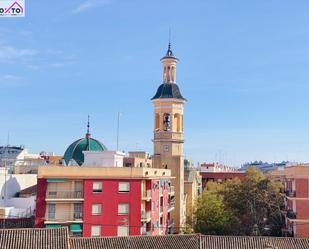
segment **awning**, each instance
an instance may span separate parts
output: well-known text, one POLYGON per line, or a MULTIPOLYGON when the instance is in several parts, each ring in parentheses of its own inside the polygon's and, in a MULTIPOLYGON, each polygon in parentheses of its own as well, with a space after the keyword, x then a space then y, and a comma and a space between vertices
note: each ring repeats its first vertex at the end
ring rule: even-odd
POLYGON ((70 227, 70 231, 73 232, 82 232, 82 224, 71 224, 70 227))
POLYGON ((47 224, 46 223, 45 228, 59 228, 62 226, 58 224, 47 224))
POLYGON ((54 183, 60 182, 64 182, 67 180, 65 179, 47 179, 47 182, 56 182, 54 183))

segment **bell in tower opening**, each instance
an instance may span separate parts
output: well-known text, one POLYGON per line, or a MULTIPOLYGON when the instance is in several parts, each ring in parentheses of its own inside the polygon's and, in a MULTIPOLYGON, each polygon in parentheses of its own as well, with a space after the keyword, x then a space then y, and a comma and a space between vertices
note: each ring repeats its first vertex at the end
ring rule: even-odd
POLYGON ((165 113, 164 116, 164 130, 166 131, 170 130, 170 114, 169 113, 165 113))

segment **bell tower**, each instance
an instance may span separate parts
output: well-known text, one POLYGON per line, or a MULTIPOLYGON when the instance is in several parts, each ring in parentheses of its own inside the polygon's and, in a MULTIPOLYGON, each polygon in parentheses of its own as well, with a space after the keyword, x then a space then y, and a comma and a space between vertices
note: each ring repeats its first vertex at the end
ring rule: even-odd
POLYGON ((161 60, 163 67, 163 82, 159 87, 155 95, 152 99, 154 107, 154 137, 153 141, 154 147, 154 168, 165 168, 170 169, 173 177, 172 184, 175 188, 175 196, 171 197, 175 204, 175 208, 171 213, 171 217, 174 221, 175 232, 178 232, 180 227, 183 227, 185 220, 184 177, 184 163, 183 146, 184 142, 183 127, 183 120, 184 106, 186 99, 181 94, 178 86, 176 83, 176 65, 178 61, 177 57, 173 54, 170 43, 169 43, 167 52, 161 60))

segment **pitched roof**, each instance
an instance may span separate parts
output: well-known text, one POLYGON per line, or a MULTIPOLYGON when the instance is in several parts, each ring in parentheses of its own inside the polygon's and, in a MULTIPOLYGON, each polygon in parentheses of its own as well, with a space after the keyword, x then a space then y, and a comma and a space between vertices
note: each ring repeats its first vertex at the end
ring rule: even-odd
POLYGON ((33 185, 31 186, 21 190, 17 193, 18 196, 29 195, 36 195, 37 191, 37 185, 33 185))
POLYGON ((87 238, 74 238, 70 239, 71 249, 128 249, 126 248, 133 249, 179 249, 183 248, 188 249, 199 249, 199 235, 169 235, 165 236, 142 236, 120 237, 109 237, 87 238))
POLYGON ((46 229, 36 229, 30 228, 28 229, 0 229, 0 248, 3 249, 56 249, 54 248, 61 249, 69 249, 68 236, 68 228, 46 229))
POLYGON ((196 234, 188 235, 145 236, 117 237, 74 238, 69 238, 68 228, 63 228, 43 229, 0 229, 0 249, 7 249, 59 249, 305 249, 309 248, 309 239, 293 238, 264 237, 236 236, 223 236, 201 235, 196 234))
POLYGON ((309 249, 309 239, 276 237, 268 237, 246 236, 211 236, 201 235, 201 249, 309 249))

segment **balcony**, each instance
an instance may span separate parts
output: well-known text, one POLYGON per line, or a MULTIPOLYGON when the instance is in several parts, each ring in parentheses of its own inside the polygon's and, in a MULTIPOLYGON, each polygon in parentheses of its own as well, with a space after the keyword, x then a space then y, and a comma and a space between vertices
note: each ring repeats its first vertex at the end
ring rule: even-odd
POLYGON ((142 227, 141 230, 141 235, 147 236, 151 236, 152 235, 152 231, 151 230, 146 228, 147 227, 142 227))
POLYGON ((58 223, 75 222, 83 222, 83 212, 67 212, 53 213, 49 212, 51 213, 47 213, 45 219, 45 223, 58 223))
POLYGON ((168 228, 175 226, 174 225, 174 221, 175 220, 171 219, 167 221, 167 224, 168 228))
POLYGON ((46 196, 46 201, 50 200, 54 201, 59 200, 83 200, 83 191, 47 191, 46 196))
POLYGON ((288 211, 287 209, 287 215, 286 213, 287 218, 292 219, 296 219, 296 214, 293 210, 289 209, 288 211))
POLYGON ((294 190, 287 190, 285 191, 286 195, 286 196, 291 197, 296 197, 296 191, 294 190))
POLYGON ((147 222, 151 221, 151 211, 148 211, 142 210, 141 214, 141 218, 142 222, 147 222))
POLYGON ((169 187, 169 195, 174 196, 175 194, 175 190, 174 186, 170 186, 172 187, 169 187))
POLYGON ((168 208, 169 213, 170 212, 175 209, 175 204, 176 203, 173 202, 169 203, 168 208))
POLYGON ((152 196, 152 191, 151 190, 147 190, 143 192, 143 194, 142 199, 147 201, 151 200, 152 196))

